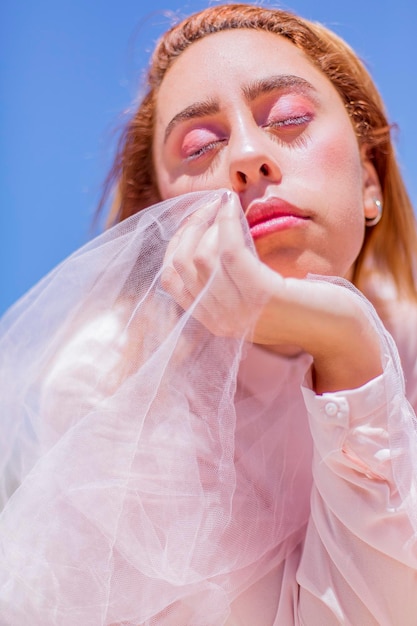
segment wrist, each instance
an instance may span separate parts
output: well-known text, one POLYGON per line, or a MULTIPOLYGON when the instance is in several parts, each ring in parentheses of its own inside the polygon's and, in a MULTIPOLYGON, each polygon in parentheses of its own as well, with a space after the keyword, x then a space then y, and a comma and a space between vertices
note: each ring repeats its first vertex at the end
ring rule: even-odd
POLYGON ((327 392, 358 388, 381 374, 383 370, 381 357, 379 337, 371 322, 361 308, 352 314, 340 319, 333 325, 332 332, 327 332, 325 341, 312 348, 310 352, 313 357, 313 380, 314 390, 319 394, 327 392))

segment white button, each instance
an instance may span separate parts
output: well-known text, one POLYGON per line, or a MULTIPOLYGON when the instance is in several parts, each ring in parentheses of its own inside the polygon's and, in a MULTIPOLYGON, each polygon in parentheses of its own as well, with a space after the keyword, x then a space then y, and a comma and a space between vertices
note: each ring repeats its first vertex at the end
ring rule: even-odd
POLYGON ((325 412, 329 417, 333 417, 337 415, 338 411, 338 405, 334 402, 327 402, 325 406, 325 412))

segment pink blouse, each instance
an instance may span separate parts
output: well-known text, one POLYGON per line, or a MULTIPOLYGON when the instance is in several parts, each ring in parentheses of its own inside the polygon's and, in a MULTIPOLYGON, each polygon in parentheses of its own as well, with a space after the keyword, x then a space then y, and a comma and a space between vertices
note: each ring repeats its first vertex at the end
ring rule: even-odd
MULTIPOLYGON (((416 623, 417 554, 414 542, 415 533, 393 477, 387 410, 400 404, 398 382, 393 375, 391 363, 387 363, 384 374, 358 389, 315 395, 306 379, 301 388, 304 406, 298 406, 300 413, 293 415, 293 426, 300 438, 307 436, 300 425, 307 420, 313 441, 312 484, 310 498, 310 513, 305 533, 290 555, 264 580, 264 588, 258 585, 256 602, 252 591, 245 599, 235 601, 233 617, 226 624, 247 626, 257 624, 325 626, 342 624, 357 625, 412 625, 416 623)), ((281 371, 289 367, 285 360, 257 348, 251 363, 243 366, 245 379, 251 386, 272 384, 281 378, 281 371)), ((306 372, 305 356, 289 366, 292 370, 285 384, 293 385, 294 396, 298 395, 297 384, 306 372)), ((288 454, 297 458, 299 454, 295 440, 288 454)), ((406 382, 412 387, 412 375, 416 373, 411 370, 406 382)), ((411 409, 405 407, 410 420, 414 419, 411 409)), ((310 472, 306 471, 305 482, 309 486, 310 472)))

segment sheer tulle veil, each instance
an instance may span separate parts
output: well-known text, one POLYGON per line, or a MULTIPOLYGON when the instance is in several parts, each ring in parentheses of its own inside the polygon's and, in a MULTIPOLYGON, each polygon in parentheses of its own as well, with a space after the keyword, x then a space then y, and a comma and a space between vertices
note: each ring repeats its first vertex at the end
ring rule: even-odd
MULTIPOLYGON (((232 600, 275 568, 302 539, 309 514, 312 445, 307 423, 293 427, 291 410, 300 413, 290 392, 291 366, 254 368, 247 386, 242 372, 250 350, 250 328, 234 338, 212 335, 193 315, 195 307, 183 311, 162 287, 161 276, 168 243, 190 214, 211 203, 215 209, 230 200, 230 193, 221 190, 191 193, 154 205, 111 228, 71 255, 10 309, 0 322, 0 393, 2 401, 0 452, 0 555, 0 625, 5 626, 115 626, 214 626, 226 624, 232 600)), ((256 253, 242 212, 241 228, 249 251, 256 253)), ((399 467, 399 479, 406 492, 409 469, 399 467)), ((264 302, 255 293, 253 322, 264 302)), ((406 431, 397 425, 395 431, 400 446, 406 431)))
MULTIPOLYGON (((270 397, 237 397, 237 374, 247 346, 247 337, 214 337, 193 316, 193 309, 184 312, 161 287, 161 270, 168 242, 189 214, 209 203, 219 206, 231 196, 222 191, 192 193, 154 205, 106 231, 69 257, 9 310, 1 322, 1 391, 3 399, 0 494, 3 508, 1 516, 0 623, 41 625, 178 624, 204 625, 225 623, 232 599, 274 566, 297 541, 308 514, 305 500, 293 496, 295 467, 289 467, 287 481, 278 470, 275 440, 283 440, 288 424, 273 423, 267 413, 270 397)), ((242 226, 248 248, 253 246, 242 213, 242 226)))

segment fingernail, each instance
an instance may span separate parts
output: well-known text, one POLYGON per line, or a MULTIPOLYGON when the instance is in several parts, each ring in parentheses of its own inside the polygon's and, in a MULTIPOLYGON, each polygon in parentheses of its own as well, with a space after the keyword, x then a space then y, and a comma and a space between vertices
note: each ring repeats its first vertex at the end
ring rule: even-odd
POLYGON ((232 196, 232 192, 229 190, 225 190, 223 193, 222 197, 221 195, 221 199, 223 202, 227 202, 231 200, 232 196))

